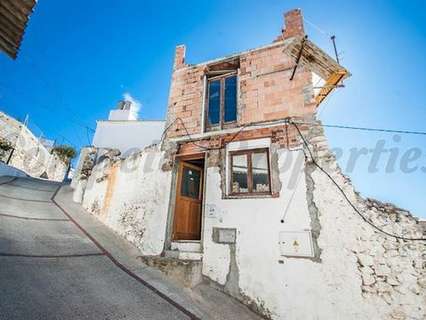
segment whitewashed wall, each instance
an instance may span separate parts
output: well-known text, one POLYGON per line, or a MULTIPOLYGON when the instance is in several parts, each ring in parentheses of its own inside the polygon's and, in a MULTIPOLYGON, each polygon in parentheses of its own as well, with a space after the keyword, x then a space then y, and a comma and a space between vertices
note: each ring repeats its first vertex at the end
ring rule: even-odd
MULTIPOLYGON (((293 308, 297 310, 305 303, 293 297, 299 291, 302 296, 307 288, 299 287, 298 282, 303 281, 304 275, 311 277, 316 263, 306 259, 294 259, 284 264, 278 262, 284 258, 280 255, 279 244, 279 231, 299 231, 311 229, 306 196, 306 188, 303 163, 304 159, 302 151, 287 151, 279 150, 279 167, 286 168, 279 173, 282 186, 279 198, 243 199, 222 199, 221 176, 218 167, 208 168, 206 182, 206 206, 215 210, 209 210, 205 218, 203 244, 203 274, 221 285, 228 286, 227 281, 238 281, 237 285, 242 299, 247 303, 255 303, 267 315, 275 317, 289 313, 293 308), (221 244, 213 242, 212 237, 213 227, 237 229, 237 239, 235 253, 231 252, 231 246, 227 244, 221 244), (232 254, 235 254, 238 271, 238 279, 231 279, 229 274, 231 264, 232 254), (296 186, 289 186, 290 176, 296 172, 296 186), (286 274, 296 272, 301 275, 286 278, 286 274), (289 203, 292 198, 288 213, 284 218, 285 209, 289 203), (292 160, 290 166, 286 165, 286 158, 292 160), (286 223, 280 223, 283 218, 286 223)), ((296 319, 289 316, 288 319, 296 319)))
POLYGON ((164 129, 165 121, 130 121, 98 121, 96 131, 93 140, 93 146, 99 148, 105 148, 118 149, 122 154, 127 155, 136 148, 142 150, 146 147, 160 141, 164 129))
MULTIPOLYGON (((320 170, 306 167, 304 157, 290 156, 293 160, 290 171, 285 164, 291 151, 279 150, 281 188, 280 198, 258 199, 222 199, 221 175, 218 167, 207 168, 206 182, 206 210, 203 239, 203 274, 223 287, 227 291, 271 319, 426 319, 426 279, 425 268, 426 242, 399 241, 376 232, 356 214, 330 180, 320 170), (320 228, 318 243, 321 253, 318 259, 283 257, 279 251, 279 231, 296 231, 311 228, 312 210, 317 212, 320 228), (237 229, 236 245, 214 243, 212 235, 213 227, 237 229), (289 181, 295 177, 290 172, 301 172, 296 186, 288 189, 289 181), (291 204, 282 224, 280 223, 291 197, 291 204)), ((366 202, 355 193, 348 179, 343 177, 323 141, 317 140, 324 153, 319 154, 319 159, 340 185, 342 185, 352 201, 377 224, 391 232, 412 237, 421 237, 418 221, 406 212, 395 210, 395 217, 367 207, 366 202)))
POLYGON ((143 255, 159 255, 163 251, 166 228, 171 182, 171 171, 164 172, 161 168, 164 154, 155 147, 133 155, 123 160, 117 160, 113 162, 106 160, 95 166, 88 180, 84 194, 82 204, 87 210, 96 216, 108 226, 138 247, 143 255))
MULTIPOLYGON (((378 233, 355 213, 330 180, 310 162, 306 162, 302 151, 278 149, 277 154, 281 190, 278 198, 228 199, 222 196, 224 174, 218 166, 209 166, 206 171, 205 206, 202 243, 203 251, 202 274, 227 292, 271 319, 425 319, 426 279, 425 267, 426 243, 397 240, 378 233), (281 256, 279 232, 308 230, 320 233, 315 239, 320 251, 314 258, 281 256), (213 241, 213 227, 224 228, 236 228, 236 244, 221 244, 213 241)), ((171 171, 161 171, 164 154, 154 147, 123 160, 113 157, 97 165, 89 177, 82 205, 118 233, 136 245, 143 255, 158 255, 162 253, 165 239, 171 184, 171 171)), ((333 177, 359 209, 376 224, 390 232, 411 237, 421 237, 418 221, 406 211, 372 201, 366 201, 356 194, 349 180, 342 175, 323 137, 319 134, 309 139, 317 147, 316 159, 333 177)), ((245 149, 252 145, 245 142, 245 149)))

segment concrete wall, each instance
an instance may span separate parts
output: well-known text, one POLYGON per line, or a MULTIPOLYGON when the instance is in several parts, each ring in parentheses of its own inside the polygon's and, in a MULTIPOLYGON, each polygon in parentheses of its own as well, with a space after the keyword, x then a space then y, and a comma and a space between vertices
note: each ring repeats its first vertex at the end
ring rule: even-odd
POLYGON ((171 182, 171 171, 165 171, 161 169, 164 159, 164 155, 156 146, 132 155, 125 159, 120 159, 115 155, 111 156, 107 153, 103 154, 104 160, 95 165, 87 180, 79 174, 77 180, 72 182, 79 199, 82 198, 82 206, 119 234, 138 247, 143 255, 159 255, 163 250, 165 237, 171 182))
MULTIPOLYGON (((105 148, 118 149, 123 154, 128 154, 136 149, 141 150, 148 146, 159 142, 163 133, 165 121, 98 121, 96 131, 93 140, 93 146, 100 148, 105 148)), ((121 109, 117 111, 123 112, 121 109)))
MULTIPOLYGON (((57 181, 62 181, 69 166, 55 155, 50 153, 48 149, 36 138, 28 128, 21 123, 5 114, 0 112, 0 137, 10 142, 15 149, 9 164, 25 172, 29 175, 35 177, 42 177, 57 181)), ((3 159, 5 162, 7 159, 3 159)))

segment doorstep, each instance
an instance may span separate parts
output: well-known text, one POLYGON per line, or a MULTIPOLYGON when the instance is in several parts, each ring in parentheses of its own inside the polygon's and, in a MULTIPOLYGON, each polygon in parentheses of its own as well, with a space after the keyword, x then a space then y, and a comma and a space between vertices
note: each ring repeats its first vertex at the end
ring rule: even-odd
POLYGON ((166 250, 165 253, 165 257, 167 257, 181 260, 198 261, 202 260, 202 255, 204 255, 200 252, 188 251, 170 250, 166 250))
POLYGON ((171 250, 194 252, 198 252, 200 253, 202 252, 201 243, 200 241, 172 241, 171 244, 171 250))

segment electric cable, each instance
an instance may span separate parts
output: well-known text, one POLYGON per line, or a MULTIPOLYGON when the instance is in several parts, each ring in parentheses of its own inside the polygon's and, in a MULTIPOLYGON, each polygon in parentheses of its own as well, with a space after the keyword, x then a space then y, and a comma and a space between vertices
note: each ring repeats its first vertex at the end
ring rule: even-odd
POLYGON ((313 122, 296 121, 297 123, 302 124, 306 124, 310 125, 326 127, 333 128, 346 129, 364 131, 376 132, 393 133, 405 134, 420 135, 426 135, 426 132, 422 131, 399 130, 394 129, 374 128, 363 127, 351 126, 342 125, 326 124, 321 124, 313 122))
MULTIPOLYGON (((224 146, 214 147, 206 147, 195 142, 196 140, 197 139, 193 139, 186 126, 182 118, 178 117, 170 124, 167 127, 164 131, 160 143, 162 143, 164 139, 166 133, 172 126, 174 124, 178 121, 180 121, 185 131, 185 135, 189 138, 189 140, 184 142, 188 142, 201 149, 205 151, 216 150, 222 149, 223 147, 224 146)), ((238 135, 247 127, 253 125, 251 124, 245 124, 234 134, 230 140, 225 143, 229 143, 235 140, 238 135)), ((202 138, 198 140, 203 140, 202 138)))
POLYGON ((408 241, 426 241, 426 238, 409 238, 402 236, 393 234, 386 231, 377 226, 361 213, 358 209, 352 202, 346 194, 344 190, 340 186, 327 171, 320 166, 315 159, 311 150, 308 143, 295 122, 291 121, 290 122, 296 129, 310 155, 312 163, 322 172, 329 178, 342 194, 345 199, 348 203, 361 218, 371 226, 378 231, 388 236, 398 239, 408 241))
MULTIPOLYGON (((344 190, 340 186, 327 171, 320 166, 315 159, 307 141, 294 121, 290 120, 289 123, 295 127, 304 144, 308 151, 311 158, 312 163, 331 180, 341 193, 345 199, 348 203, 359 216, 367 223, 372 227, 381 233, 394 238, 406 241, 426 241, 426 238, 409 238, 391 233, 384 230, 377 226, 361 213, 358 209, 352 202, 346 194, 344 190)), ((206 151, 211 150, 215 150, 223 148, 221 147, 209 148, 198 144, 193 140, 182 119, 178 117, 166 128, 162 135, 161 142, 162 142, 166 133, 172 126, 172 125, 178 121, 180 121, 185 131, 186 135, 189 139, 187 142, 191 143, 196 146, 206 151)), ((362 130, 366 129, 369 131, 375 131, 394 132, 416 134, 426 134, 421 132, 415 131, 410 131, 394 130, 386 129, 364 128, 357 127, 339 126, 332 126, 334 127, 352 129, 362 130)), ((242 126, 240 130, 236 132, 228 143, 232 142, 242 131, 245 128, 251 124, 247 124, 242 126)), ((302 122, 302 124, 315 124, 313 123, 306 123, 302 122)))

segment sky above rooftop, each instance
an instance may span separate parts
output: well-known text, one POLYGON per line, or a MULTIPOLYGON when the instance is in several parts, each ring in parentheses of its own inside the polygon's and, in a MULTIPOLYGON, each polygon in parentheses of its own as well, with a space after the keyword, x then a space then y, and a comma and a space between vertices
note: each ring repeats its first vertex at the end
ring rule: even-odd
MULTIPOLYGON (((85 127, 96 128, 96 120, 106 119, 109 111, 127 93, 142 104, 140 115, 142 119, 161 119, 165 117, 172 64, 175 45, 183 43, 187 45, 187 63, 197 63, 270 43, 279 33, 283 23, 282 13, 294 8, 302 8, 305 21, 305 29, 311 40, 333 56, 330 35, 335 34, 341 63, 352 72, 352 77, 323 103, 319 111, 319 118, 326 124, 330 124, 426 131, 426 107, 424 102, 426 63, 426 4, 422 1, 251 1, 148 1, 76 0, 71 4, 61 1, 39 0, 31 19, 17 60, 13 61, 0 53, 0 110, 21 119, 29 114, 30 126, 37 135, 42 134, 61 143, 73 144, 78 148, 91 142, 91 132, 85 127)), ((369 196, 412 210, 415 215, 426 218, 426 135, 399 135, 327 128, 326 132, 331 146, 337 150, 343 171, 349 175, 362 195, 369 196), (376 157, 380 148, 388 150, 376 157), (355 153, 359 153, 358 160, 353 162, 355 153)))

